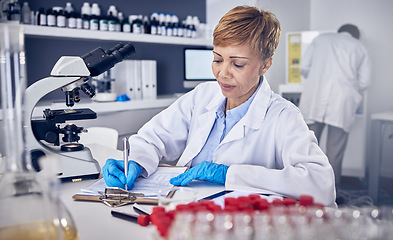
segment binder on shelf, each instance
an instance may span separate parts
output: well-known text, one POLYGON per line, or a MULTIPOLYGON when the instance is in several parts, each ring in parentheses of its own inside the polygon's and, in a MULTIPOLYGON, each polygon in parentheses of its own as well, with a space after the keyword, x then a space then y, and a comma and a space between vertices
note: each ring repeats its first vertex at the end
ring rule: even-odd
POLYGON ((112 71, 112 76, 115 80, 114 84, 115 84, 116 93, 119 95, 126 94, 133 100, 152 99, 157 99, 157 65, 155 60, 125 60, 114 67, 112 71))
POLYGON ((150 72, 151 86, 150 91, 151 89, 151 95, 152 99, 156 99, 157 97, 157 62, 155 61, 151 61, 151 67, 150 72))
POLYGON ((143 60, 142 62, 141 69, 142 69, 141 73, 142 87, 142 91, 143 99, 156 99, 157 95, 156 86, 157 79, 156 74, 156 61, 152 60, 143 60))
POLYGON ((142 75, 141 62, 140 60, 131 60, 132 68, 127 68, 130 70, 132 70, 132 77, 130 82, 129 80, 129 89, 133 89, 133 97, 135 97, 130 99, 132 100, 141 100, 142 98, 142 83, 141 79, 142 75))

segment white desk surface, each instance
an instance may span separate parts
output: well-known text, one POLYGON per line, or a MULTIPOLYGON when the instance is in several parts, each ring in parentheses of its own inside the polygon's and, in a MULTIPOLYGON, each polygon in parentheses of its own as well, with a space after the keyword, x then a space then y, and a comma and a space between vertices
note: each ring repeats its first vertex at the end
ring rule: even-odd
POLYGON ((393 110, 391 111, 389 111, 377 113, 371 115, 371 119, 374 120, 380 120, 389 121, 393 121, 393 110))
MULTIPOLYGON (((114 239, 118 240, 125 239, 153 239, 155 230, 155 226, 151 225, 147 227, 140 226, 139 224, 114 217, 111 214, 111 208, 100 202, 74 201, 72 198, 73 194, 80 192, 80 189, 85 188, 97 180, 87 180, 85 181, 70 183, 65 183, 61 184, 61 192, 60 197, 70 212, 74 220, 79 236, 79 240, 102 239, 114 239)), ((197 190, 198 196, 199 199, 209 196, 223 190, 225 186, 202 181, 194 181, 187 185, 197 190)), ((121 159, 121 151, 116 150, 112 150, 106 147, 98 145, 89 145, 94 157, 99 161, 100 165, 105 162, 106 158, 116 158, 121 159)), ((133 211, 132 204, 114 209, 125 211, 133 211)), ((152 206, 145 205, 151 208, 152 206)))

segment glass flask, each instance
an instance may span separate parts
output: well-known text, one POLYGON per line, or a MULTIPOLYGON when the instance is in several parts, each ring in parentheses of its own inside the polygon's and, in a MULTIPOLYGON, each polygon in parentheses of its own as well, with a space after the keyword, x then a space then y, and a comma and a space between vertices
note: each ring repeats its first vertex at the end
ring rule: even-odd
POLYGON ((5 23, 0 23, 0 68, 1 116, 0 120, 1 130, 4 172, 0 177, 0 239, 78 239, 77 231, 71 216, 58 197, 58 189, 59 183, 55 175, 55 171, 43 168, 42 172, 38 173, 32 169, 29 152, 25 143, 24 134, 25 125, 30 123, 25 116, 24 105, 26 82, 25 58, 23 29, 21 25, 13 21, 5 23))

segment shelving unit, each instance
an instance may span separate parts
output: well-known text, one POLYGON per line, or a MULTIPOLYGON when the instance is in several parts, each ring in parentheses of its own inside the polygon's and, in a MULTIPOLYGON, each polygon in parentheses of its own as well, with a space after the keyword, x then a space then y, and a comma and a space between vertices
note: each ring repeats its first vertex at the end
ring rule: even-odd
POLYGON ((185 45, 194 46, 205 46, 212 47, 212 39, 192 38, 172 37, 166 36, 162 36, 146 34, 140 34, 120 32, 97 31, 82 29, 76 29, 53 27, 42 26, 32 25, 24 25, 24 34, 30 37, 45 38, 60 38, 65 39, 69 38, 75 39, 88 40, 115 41, 126 41, 159 44, 185 45))
MULTIPOLYGON (((68 39, 103 41, 126 41, 159 44, 185 45, 190 46, 212 46, 212 40, 199 38, 194 39, 190 38, 173 37, 144 34, 140 34, 119 32, 97 31, 82 29, 76 29, 53 27, 30 25, 24 25, 24 34, 29 37, 49 39, 51 38, 68 39)), ((154 100, 151 99, 133 102, 132 105, 138 108, 144 108, 146 109, 151 108, 168 106, 172 101, 167 98, 161 98, 154 100)), ((101 107, 109 105, 113 112, 113 106, 115 109, 122 104, 114 102, 112 103, 96 103, 92 102, 89 106, 97 104, 101 107)), ((125 109, 118 109, 121 111, 125 109)), ((169 99, 175 99, 174 97, 169 99)), ((52 103, 52 107, 54 107, 52 103)))
MULTIPOLYGON (((173 37, 144 34, 127 33, 121 32, 96 31, 84 29, 76 29, 53 27, 30 25, 24 25, 24 34, 29 37, 48 39, 52 38, 65 39, 91 40, 98 41, 126 41, 146 43, 159 44, 184 45, 187 46, 203 46, 212 47, 212 39, 192 38, 173 37)), ((145 109, 169 106, 169 105, 175 97, 170 98, 168 102, 168 97, 162 98, 163 97, 157 99, 141 100, 132 102, 132 105, 140 109, 145 109)), ((97 105, 101 107, 108 106, 112 111, 122 104, 120 104, 115 102, 103 103, 92 102, 91 104, 85 104, 89 107, 97 105)), ((118 109, 121 111, 125 109, 118 109)), ((52 107, 54 107, 52 103, 52 107)))

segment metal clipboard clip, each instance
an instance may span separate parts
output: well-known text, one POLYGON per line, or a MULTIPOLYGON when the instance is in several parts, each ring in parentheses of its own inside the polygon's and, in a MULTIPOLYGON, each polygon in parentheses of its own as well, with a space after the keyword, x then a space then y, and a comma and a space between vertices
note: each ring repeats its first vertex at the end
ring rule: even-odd
POLYGON ((158 200, 156 199, 139 198, 145 195, 141 193, 133 193, 117 187, 106 187, 104 192, 100 192, 101 195, 94 195, 76 194, 71 197, 75 200, 90 201, 98 201, 103 203, 110 207, 118 207, 134 203, 157 204, 158 204, 158 200))

